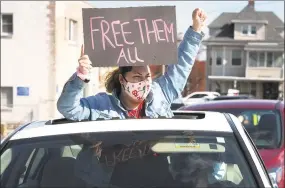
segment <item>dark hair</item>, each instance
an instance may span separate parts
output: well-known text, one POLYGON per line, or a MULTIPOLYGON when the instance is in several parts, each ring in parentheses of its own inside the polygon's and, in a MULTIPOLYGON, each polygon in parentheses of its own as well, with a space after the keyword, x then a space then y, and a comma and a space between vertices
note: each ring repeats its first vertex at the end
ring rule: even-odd
POLYGON ((108 93, 112 93, 114 89, 115 89, 117 93, 120 93, 121 91, 121 84, 119 80, 119 75, 122 74, 122 76, 125 76, 126 73, 132 71, 132 66, 127 66, 125 67, 121 67, 114 69, 115 70, 109 72, 106 76, 105 81, 105 86, 106 90, 108 93))

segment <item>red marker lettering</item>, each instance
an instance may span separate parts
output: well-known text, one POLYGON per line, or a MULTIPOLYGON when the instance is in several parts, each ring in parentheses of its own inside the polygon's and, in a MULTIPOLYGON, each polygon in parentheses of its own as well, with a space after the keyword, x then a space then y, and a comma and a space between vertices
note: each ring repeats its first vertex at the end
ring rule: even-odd
POLYGON ((119 34, 120 34, 120 32, 116 32, 114 26, 114 24, 120 24, 120 22, 118 19, 117 21, 113 21, 111 24, 113 33, 116 46, 123 46, 123 44, 118 44, 117 38, 116 35, 119 34))
POLYGON ((152 19, 153 30, 151 30, 153 31, 149 30, 148 25, 145 19, 146 32, 147 40, 148 40, 148 44, 150 44, 150 34, 154 33, 153 34, 155 35, 155 39, 157 43, 158 42, 156 30, 154 25, 155 25, 153 20, 152 19))
POLYGON ((119 56, 117 60, 117 64, 119 64, 121 58, 124 58, 127 63, 129 64, 129 62, 126 57, 126 55, 124 51, 124 48, 121 48, 121 50, 119 56))
POLYGON ((156 29, 157 33, 157 37, 159 41, 165 41, 166 39, 160 37, 160 33, 164 33, 166 31, 162 30, 159 30, 158 27, 157 22, 163 22, 161 23, 165 22, 161 19, 157 19, 155 20, 154 21, 154 26, 156 29))
POLYGON ((94 51, 94 41, 93 32, 99 31, 99 29, 94 29, 93 26, 93 20, 98 19, 102 19, 105 17, 90 17, 90 29, 91 33, 90 31, 91 35, 92 48, 94 51))
POLYGON ((165 34, 167 42, 169 42, 168 33, 172 33, 172 41, 174 44, 174 32, 173 23, 170 24, 169 28, 168 28, 166 23, 164 21, 164 26, 165 34))
POLYGON ((125 24, 129 24, 129 22, 125 22, 121 24, 121 27, 123 39, 125 43, 125 44, 132 45, 135 43, 133 42, 129 42, 126 40, 126 36, 124 35, 129 34, 131 34, 131 32, 125 32, 123 27, 125 24))
POLYGON ((145 21, 147 20, 143 19, 137 18, 139 19, 134 19, 134 21, 137 21, 139 25, 139 27, 141 38, 142 43, 144 44, 144 38, 142 28, 140 20, 141 21, 145 21))
POLYGON ((104 20, 102 20, 101 23, 102 38, 102 43, 104 51, 106 49, 106 45, 105 40, 114 48, 116 47, 114 45, 106 34, 109 32, 110 28, 108 22, 104 20), (107 27, 106 31, 104 31, 103 23, 104 23, 108 26, 107 27))
POLYGON ((139 58, 138 59, 138 54, 136 46, 135 49, 135 55, 136 61, 143 62, 145 61, 143 60, 139 58))
POLYGON ((128 53, 128 57, 131 63, 136 63, 136 60, 132 60, 129 48, 127 48, 128 53))

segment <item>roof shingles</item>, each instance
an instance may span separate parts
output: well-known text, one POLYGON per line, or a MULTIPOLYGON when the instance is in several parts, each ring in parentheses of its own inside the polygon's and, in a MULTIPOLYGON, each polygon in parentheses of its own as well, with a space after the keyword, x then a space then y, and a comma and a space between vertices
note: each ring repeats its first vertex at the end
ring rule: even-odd
POLYGON ((218 32, 210 37, 209 40, 218 40, 222 39, 224 40, 226 38, 231 41, 233 40, 234 30, 234 25, 231 20, 242 20, 240 21, 249 20, 254 20, 258 21, 262 20, 266 20, 269 22, 266 26, 266 32, 265 41, 283 41, 284 39, 276 30, 276 28, 284 28, 284 24, 282 20, 276 16, 273 12, 263 12, 255 11, 254 8, 249 5, 247 5, 241 12, 237 13, 228 13, 224 12, 213 21, 208 27, 211 29, 220 29, 220 32, 218 32))

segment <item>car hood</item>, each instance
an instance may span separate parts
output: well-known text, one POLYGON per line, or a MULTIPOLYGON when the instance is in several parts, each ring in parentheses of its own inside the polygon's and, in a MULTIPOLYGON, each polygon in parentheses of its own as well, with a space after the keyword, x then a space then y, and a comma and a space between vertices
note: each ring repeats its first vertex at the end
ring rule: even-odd
POLYGON ((264 162, 267 169, 268 169, 280 166, 280 165, 283 166, 284 164, 284 148, 280 148, 278 149, 260 149, 259 152, 264 162))

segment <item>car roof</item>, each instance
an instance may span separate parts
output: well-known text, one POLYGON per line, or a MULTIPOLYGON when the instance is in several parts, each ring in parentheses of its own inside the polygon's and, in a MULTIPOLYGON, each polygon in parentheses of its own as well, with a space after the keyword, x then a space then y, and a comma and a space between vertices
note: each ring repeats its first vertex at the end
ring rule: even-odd
MULTIPOLYGON (((10 137, 10 140, 26 139, 30 138, 71 134, 81 133, 100 132, 127 131, 163 131, 168 130, 172 131, 181 130, 209 131, 218 132, 233 132, 233 131, 223 113, 215 112, 193 112, 193 114, 204 115, 204 118, 190 119, 185 116, 185 118, 176 119, 174 118, 168 119, 170 118, 136 119, 114 120, 91 121, 68 123, 64 123, 52 125, 47 125, 45 121, 38 122, 34 122, 27 126, 10 137), (214 125, 213 122, 220 122, 214 125)), ((188 114, 192 112, 185 112, 183 113, 188 114)))
POLYGON ((217 92, 207 91, 196 91, 198 92, 193 92, 185 97, 194 95, 199 94, 204 94, 211 95, 216 94, 221 95, 217 92))
POLYGON ((267 109, 275 109, 276 105, 282 101, 274 100, 254 99, 228 99, 230 100, 225 100, 209 101, 205 103, 198 103, 192 104, 188 106, 182 107, 181 110, 194 110, 192 109, 203 110, 217 108, 223 109, 228 108, 228 109, 233 108, 238 109, 245 108, 252 109, 256 108, 267 109))

